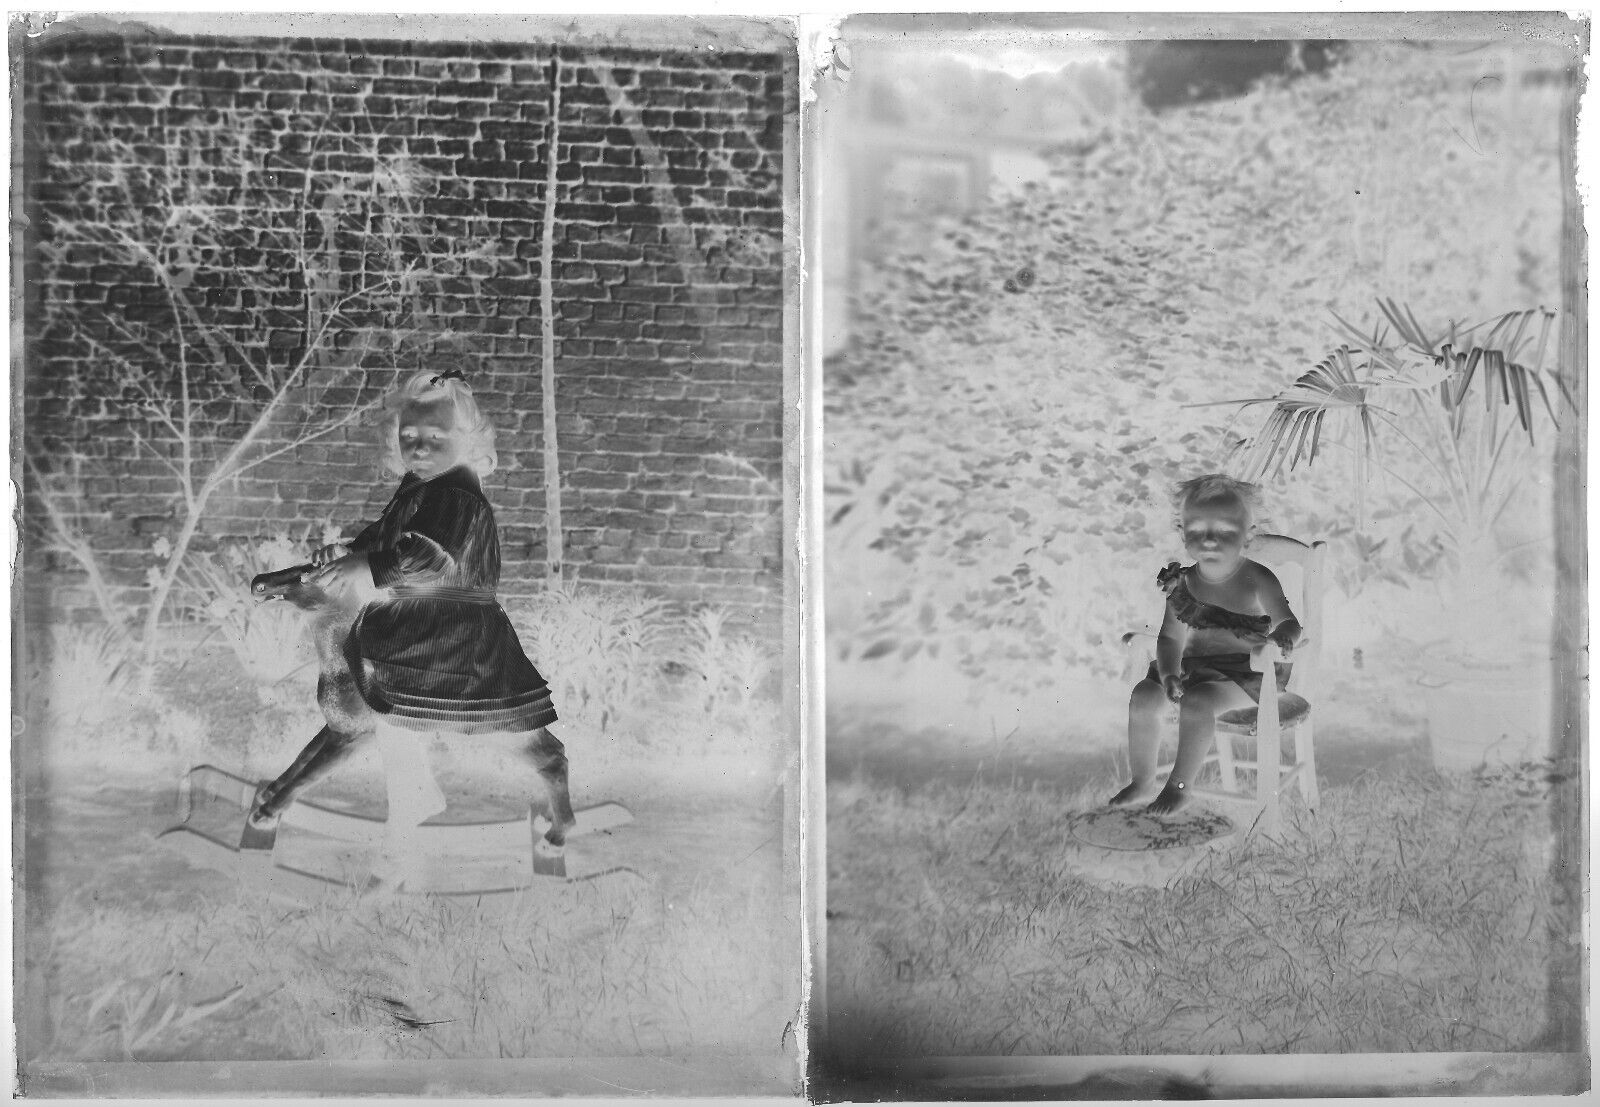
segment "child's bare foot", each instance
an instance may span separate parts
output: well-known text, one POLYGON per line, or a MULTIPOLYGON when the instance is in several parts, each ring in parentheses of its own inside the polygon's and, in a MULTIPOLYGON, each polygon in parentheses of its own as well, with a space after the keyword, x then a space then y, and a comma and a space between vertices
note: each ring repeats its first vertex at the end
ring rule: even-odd
POLYGON ((1169 782, 1145 810, 1152 815, 1164 815, 1177 813, 1187 806, 1190 800, 1182 784, 1169 782))
POLYGON ((1149 793, 1153 782, 1136 780, 1118 792, 1108 801, 1108 805, 1113 807, 1129 805, 1141 799, 1149 793))

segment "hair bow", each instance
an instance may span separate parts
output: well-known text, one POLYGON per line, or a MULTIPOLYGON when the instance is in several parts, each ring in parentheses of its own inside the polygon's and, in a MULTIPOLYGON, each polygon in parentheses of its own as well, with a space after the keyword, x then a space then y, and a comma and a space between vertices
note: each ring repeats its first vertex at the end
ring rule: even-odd
POLYGON ((460 380, 465 384, 466 378, 463 372, 459 369, 450 369, 432 377, 430 381, 430 386, 435 386, 452 379, 460 380))

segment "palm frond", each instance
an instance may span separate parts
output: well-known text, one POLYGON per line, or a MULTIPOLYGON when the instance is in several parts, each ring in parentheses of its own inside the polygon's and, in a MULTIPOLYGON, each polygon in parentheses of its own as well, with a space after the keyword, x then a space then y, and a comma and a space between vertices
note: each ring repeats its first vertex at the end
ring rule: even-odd
POLYGON ((1265 402, 1273 405, 1257 434, 1237 445, 1229 458, 1244 469, 1245 479, 1260 480, 1278 476, 1286 468, 1292 472, 1303 461, 1308 466, 1314 464, 1320 452, 1322 430, 1329 410, 1356 411, 1363 432, 1364 448, 1370 453, 1373 422, 1369 383, 1362 378, 1348 346, 1342 346, 1298 378, 1290 388, 1269 400, 1253 399, 1233 402, 1243 407, 1265 402))
POLYGON ((1431 352, 1436 348, 1435 342, 1430 339, 1408 307, 1403 307, 1394 300, 1380 298, 1377 302, 1384 317, 1405 343, 1414 347, 1431 352))

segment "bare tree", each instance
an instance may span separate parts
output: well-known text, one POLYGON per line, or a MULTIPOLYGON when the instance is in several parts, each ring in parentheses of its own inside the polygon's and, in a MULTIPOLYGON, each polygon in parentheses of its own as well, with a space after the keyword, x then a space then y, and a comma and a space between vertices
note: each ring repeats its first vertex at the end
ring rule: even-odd
MULTIPOLYGON (((153 546, 159 562, 147 574, 142 618, 117 606, 84 523, 83 479, 63 479, 60 463, 35 446, 30 466, 44 544, 83 566, 109 620, 137 634, 147 683, 158 642, 160 621, 187 552, 221 487, 359 421, 377 401, 361 367, 371 354, 398 350, 424 333, 431 345, 450 336, 428 318, 445 280, 473 280, 496 244, 473 245, 435 231, 421 207, 439 184, 416 160, 390 152, 360 117, 302 122, 246 111, 214 111, 203 128, 179 128, 177 144, 152 148, 104 123, 85 121, 50 176, 80 175, 78 202, 54 213, 35 248, 46 274, 69 258, 118 275, 118 288, 138 290, 135 304, 79 302, 58 286, 49 287, 33 307, 34 348, 54 355, 69 394, 103 397, 129 425, 138 452, 155 461, 172 490, 174 529, 153 546)), ((99 465, 113 478, 122 474, 69 441, 77 472, 99 465)))

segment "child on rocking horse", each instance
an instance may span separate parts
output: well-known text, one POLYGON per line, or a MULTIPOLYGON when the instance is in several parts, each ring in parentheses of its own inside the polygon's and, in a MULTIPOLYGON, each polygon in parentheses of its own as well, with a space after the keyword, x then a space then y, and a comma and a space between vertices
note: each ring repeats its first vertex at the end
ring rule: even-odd
POLYGON ((447 805, 427 763, 426 736, 439 729, 462 734, 512 733, 523 737, 523 749, 546 786, 550 827, 537 850, 557 858, 575 818, 570 804, 565 749, 547 728, 557 719, 546 681, 526 656, 495 594, 501 561, 494 515, 479 483, 497 464, 493 427, 480 411, 461 371, 443 372, 419 371, 385 399, 380 435, 383 468, 403 479, 381 516, 347 544, 331 544, 315 551, 307 581, 359 609, 341 647, 361 702, 337 715, 309 744, 282 775, 259 789, 246 821, 253 832, 270 834, 294 795, 322 778, 374 733, 385 763, 389 808, 384 856, 374 870, 373 883, 399 887, 416 868, 410 832, 447 805))

